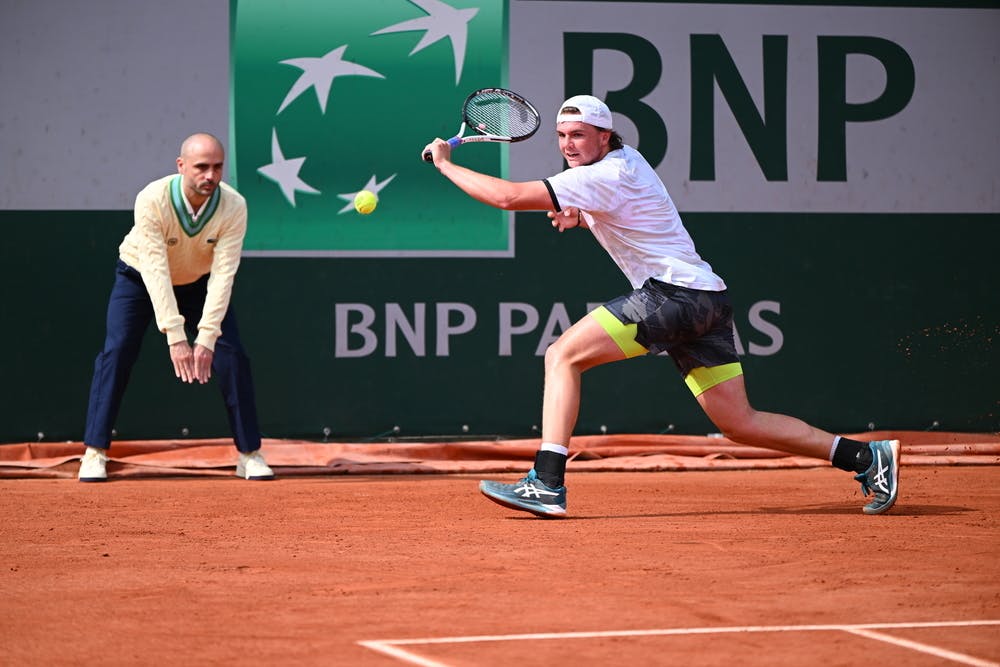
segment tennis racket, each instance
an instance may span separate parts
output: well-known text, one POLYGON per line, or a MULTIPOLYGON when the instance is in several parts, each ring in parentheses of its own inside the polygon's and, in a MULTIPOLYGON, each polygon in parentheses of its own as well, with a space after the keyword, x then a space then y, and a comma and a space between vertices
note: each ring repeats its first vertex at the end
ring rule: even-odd
MULTIPOLYGON (((465 143, 476 142, 517 142, 530 138, 540 126, 540 116, 532 104, 516 93, 502 88, 484 88, 474 92, 467 97, 463 105, 463 121, 457 135, 448 140, 449 145, 453 148, 465 143), (463 136, 468 128, 478 134, 463 136)), ((423 157, 425 161, 432 162, 431 151, 425 151, 423 157)))

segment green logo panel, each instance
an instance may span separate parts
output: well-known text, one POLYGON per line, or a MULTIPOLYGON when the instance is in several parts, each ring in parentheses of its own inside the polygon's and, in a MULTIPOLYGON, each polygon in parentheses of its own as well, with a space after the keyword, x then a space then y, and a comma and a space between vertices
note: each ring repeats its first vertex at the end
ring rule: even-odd
MULTIPOLYGON (((422 148, 435 137, 448 138, 459 131, 462 101, 476 88, 506 85, 506 0, 367 0, 362 4, 319 0, 280 3, 261 0, 231 0, 231 165, 233 182, 248 201, 251 219, 244 250, 252 256, 512 256, 512 216, 469 199, 421 158, 422 148), (364 188, 379 196, 378 208, 367 217, 354 212, 353 195, 364 188)), ((499 144, 475 144, 459 147, 462 164, 487 173, 506 176, 507 146, 499 144)))

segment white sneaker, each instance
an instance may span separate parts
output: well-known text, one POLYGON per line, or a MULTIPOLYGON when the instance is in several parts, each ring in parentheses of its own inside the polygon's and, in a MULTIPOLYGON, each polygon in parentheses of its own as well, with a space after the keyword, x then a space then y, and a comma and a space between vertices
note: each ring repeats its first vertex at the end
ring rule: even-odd
POLYGON ((259 450, 247 454, 241 452, 236 467, 236 476, 251 480, 271 480, 275 477, 272 469, 268 466, 259 450))
POLYGON ((82 482, 103 482, 107 480, 106 464, 109 459, 104 450, 93 447, 87 447, 82 459, 78 474, 78 480, 82 482))

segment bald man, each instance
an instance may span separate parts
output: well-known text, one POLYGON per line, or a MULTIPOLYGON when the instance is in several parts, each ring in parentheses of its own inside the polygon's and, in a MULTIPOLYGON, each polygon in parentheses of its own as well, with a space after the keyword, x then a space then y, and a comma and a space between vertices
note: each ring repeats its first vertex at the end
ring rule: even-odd
MULTIPOLYGON (((104 347, 95 362, 84 440, 86 448, 77 477, 82 482, 104 482, 112 432, 132 368, 138 356, 143 338, 153 318, 165 337, 176 378, 185 383, 207 383, 214 373, 223 395, 238 456, 236 475, 246 479, 261 480, 275 477, 260 452, 261 441, 249 361, 241 342, 230 299, 247 225, 246 201, 235 189, 222 181, 225 151, 219 139, 201 132, 185 139, 176 162, 178 173, 153 181, 137 195, 134 212, 134 225, 121 243, 107 315, 107 332, 104 347)), ((178 406, 168 405, 163 410, 176 410, 178 406)))

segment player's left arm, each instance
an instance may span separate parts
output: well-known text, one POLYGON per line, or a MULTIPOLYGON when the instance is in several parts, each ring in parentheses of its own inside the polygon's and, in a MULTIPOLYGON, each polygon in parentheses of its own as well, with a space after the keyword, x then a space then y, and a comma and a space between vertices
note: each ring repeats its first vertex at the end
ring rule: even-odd
POLYGON ((570 206, 558 211, 553 210, 548 212, 547 215, 551 221, 552 227, 556 229, 560 232, 573 228, 578 227, 589 230, 589 226, 582 216, 582 211, 576 207, 570 206))

